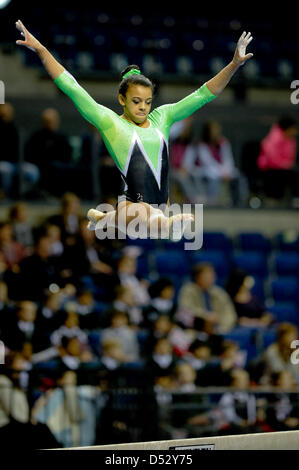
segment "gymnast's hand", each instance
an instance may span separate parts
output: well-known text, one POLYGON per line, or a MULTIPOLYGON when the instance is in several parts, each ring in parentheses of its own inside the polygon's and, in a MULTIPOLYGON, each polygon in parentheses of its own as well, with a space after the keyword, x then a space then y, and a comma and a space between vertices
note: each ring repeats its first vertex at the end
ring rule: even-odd
POLYGON ((250 32, 246 33, 247 32, 243 32, 238 41, 235 51, 233 59, 233 61, 237 66, 242 65, 249 59, 254 55, 251 53, 246 54, 246 48, 252 40, 253 38, 250 32))
POLYGON ((43 47, 41 43, 28 31, 20 20, 19 19, 16 23, 17 28, 21 33, 25 40, 18 40, 17 39, 16 44, 20 45, 25 46, 35 52, 36 52, 43 47))

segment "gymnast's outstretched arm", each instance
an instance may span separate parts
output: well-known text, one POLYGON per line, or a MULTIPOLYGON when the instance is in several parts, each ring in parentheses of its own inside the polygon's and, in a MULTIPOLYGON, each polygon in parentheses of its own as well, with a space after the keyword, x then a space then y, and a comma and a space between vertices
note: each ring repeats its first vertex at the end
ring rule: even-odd
POLYGON ((22 36, 23 36, 24 40, 17 40, 16 44, 24 46, 32 50, 38 54, 44 66, 49 74, 54 80, 60 75, 64 72, 64 68, 40 42, 29 32, 19 19, 16 23, 16 28, 20 31, 22 36))
POLYGON ((246 53, 246 48, 253 39, 250 32, 243 32, 238 41, 234 54, 232 61, 217 74, 213 78, 206 82, 206 85, 210 92, 217 96, 221 93, 239 67, 245 63, 249 59, 254 55, 251 53, 246 53))
POLYGON ((78 83, 75 79, 53 56, 27 29, 19 19, 16 23, 17 28, 21 33, 24 40, 17 40, 16 44, 24 46, 37 53, 41 60, 45 68, 55 83, 74 103, 77 108, 84 118, 100 130, 102 130, 110 125, 110 119, 109 115, 111 111, 96 102, 78 83))

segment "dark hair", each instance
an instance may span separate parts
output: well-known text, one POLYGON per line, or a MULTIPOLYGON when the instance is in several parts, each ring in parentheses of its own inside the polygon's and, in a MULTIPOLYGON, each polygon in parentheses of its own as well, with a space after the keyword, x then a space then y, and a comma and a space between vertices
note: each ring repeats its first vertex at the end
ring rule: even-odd
POLYGON ((203 124, 201 132, 201 140, 206 143, 210 143, 211 141, 211 129, 214 123, 215 125, 215 122, 218 126, 218 122, 215 120, 210 120, 208 121, 207 121, 203 124))
POLYGON ((127 92, 130 83, 131 84, 141 85, 143 86, 152 88, 152 92, 154 92, 154 85, 151 80, 142 74, 143 73, 129 75, 124 78, 124 75, 130 71, 130 70, 135 69, 141 72, 141 71, 138 65, 133 64, 126 67, 121 73, 121 82, 119 88, 119 93, 123 96, 125 96, 127 92))
POLYGON ((225 289, 232 299, 234 299, 234 298, 243 284, 245 279, 248 275, 248 273, 243 270, 239 268, 235 268, 230 273, 226 283, 225 289))
POLYGON ((159 296, 163 290, 164 289, 167 287, 174 287, 174 282, 171 280, 167 278, 161 278, 149 286, 148 291, 148 292, 152 299, 153 298, 159 297, 159 296))
POLYGON ((283 116, 278 120, 278 124, 279 126, 282 130, 286 130, 295 126, 296 126, 296 120, 291 116, 283 116))
POLYGON ((191 277, 193 281, 196 281, 198 275, 199 275, 203 272, 208 269, 211 269, 215 271, 213 264, 208 262, 199 262, 194 265, 191 270, 191 277))

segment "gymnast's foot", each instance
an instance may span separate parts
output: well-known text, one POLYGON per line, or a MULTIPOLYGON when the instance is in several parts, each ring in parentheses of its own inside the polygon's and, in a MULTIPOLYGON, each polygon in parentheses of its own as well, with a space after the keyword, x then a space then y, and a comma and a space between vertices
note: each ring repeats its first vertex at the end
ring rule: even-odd
POLYGON ((170 218, 170 239, 173 241, 177 241, 181 240, 188 225, 189 223, 190 225, 193 220, 194 222, 194 215, 192 214, 186 214, 182 213, 184 214, 178 214, 171 217, 170 218))
POLYGON ((87 226, 87 229, 91 231, 96 229, 96 224, 102 219, 105 214, 105 213, 102 212, 94 209, 90 209, 87 214, 87 218, 89 219, 89 222, 87 226))

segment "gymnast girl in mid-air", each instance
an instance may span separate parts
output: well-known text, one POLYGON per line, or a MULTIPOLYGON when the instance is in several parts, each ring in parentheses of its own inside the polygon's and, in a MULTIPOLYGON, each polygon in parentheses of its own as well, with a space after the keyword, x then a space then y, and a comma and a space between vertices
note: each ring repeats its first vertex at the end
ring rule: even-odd
POLYGON ((118 100, 123 109, 123 114, 119 115, 110 109, 96 102, 76 80, 26 28, 19 19, 15 24, 23 37, 21 41, 17 39, 16 44, 25 46, 38 54, 45 68, 54 82, 73 102, 83 117, 98 129, 108 150, 121 174, 125 184, 124 194, 119 199, 115 210, 107 212, 90 209, 87 216, 90 221, 87 228, 94 229, 104 219, 107 227, 112 226, 125 230, 138 213, 139 220, 150 231, 153 223, 160 231, 168 233, 176 226, 176 239, 182 237, 187 224, 194 218, 193 214, 176 214, 169 217, 167 210, 169 205, 168 170, 168 141, 170 129, 175 122, 186 118, 221 93, 239 67, 252 57, 252 53, 246 53, 246 48, 252 40, 251 32, 243 32, 239 39, 231 62, 212 78, 191 94, 176 103, 163 105, 151 111, 154 86, 150 79, 143 75, 137 65, 128 66, 122 73, 118 94, 118 100), (167 208, 162 211, 158 206, 167 208))

